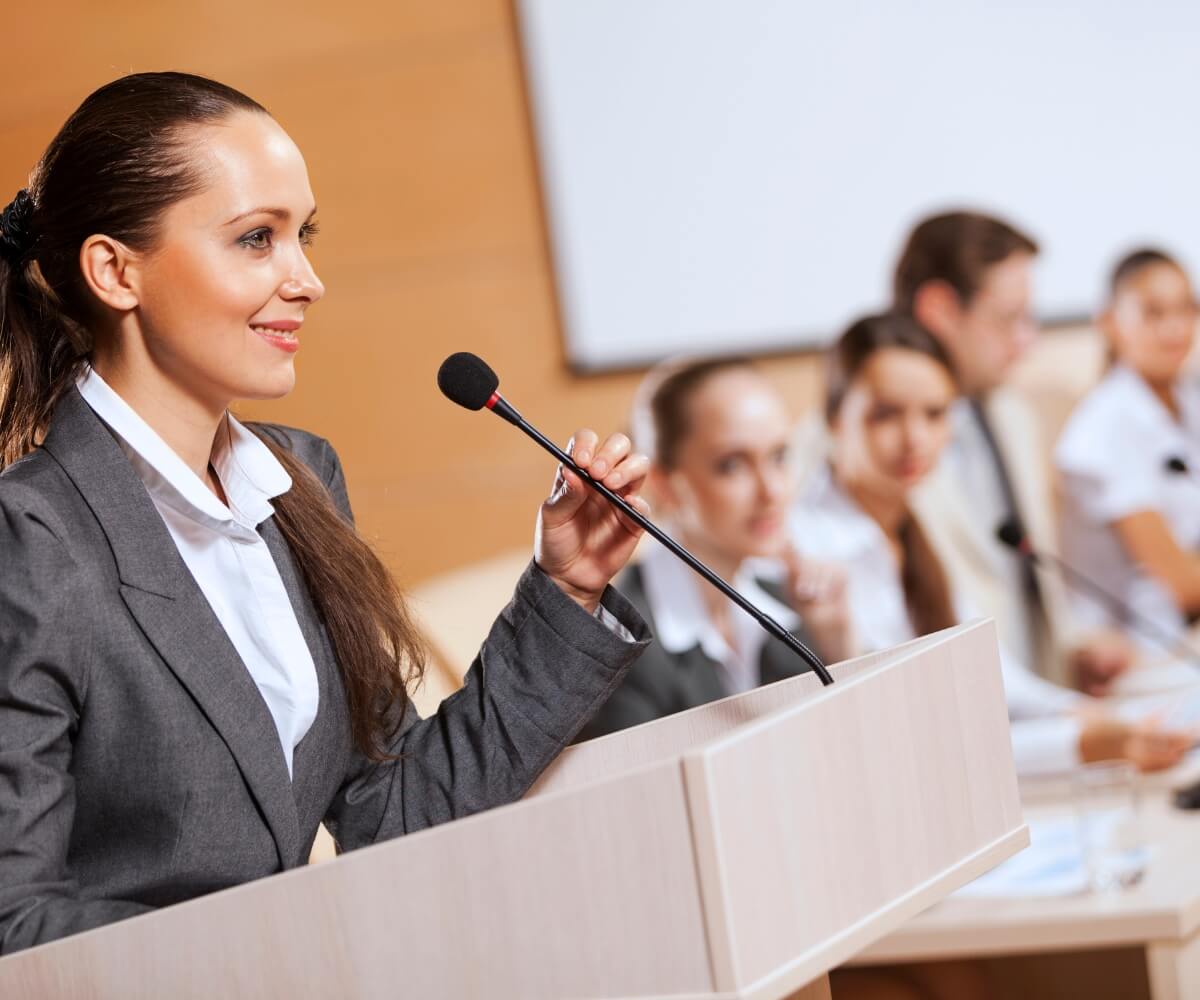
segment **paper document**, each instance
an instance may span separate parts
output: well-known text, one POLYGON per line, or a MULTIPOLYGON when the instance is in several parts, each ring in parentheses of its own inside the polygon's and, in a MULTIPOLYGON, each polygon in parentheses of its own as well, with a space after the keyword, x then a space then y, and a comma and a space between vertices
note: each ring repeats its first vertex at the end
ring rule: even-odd
POLYGON ((1089 885, 1089 878, 1079 834, 1079 825, 1073 815, 1057 819, 1029 821, 1031 844, 1024 850, 953 894, 955 898, 1038 898, 1067 896, 1087 892, 1089 885))

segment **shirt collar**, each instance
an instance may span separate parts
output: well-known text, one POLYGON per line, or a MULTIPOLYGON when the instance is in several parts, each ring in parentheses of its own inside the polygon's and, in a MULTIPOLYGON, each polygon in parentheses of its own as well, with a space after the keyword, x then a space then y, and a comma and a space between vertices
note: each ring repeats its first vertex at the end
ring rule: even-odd
POLYGON ((229 414, 215 438, 211 461, 230 504, 224 505, 156 432, 89 365, 79 379, 76 386, 86 402, 114 434, 152 497, 192 520, 217 530, 228 529, 233 523, 252 530, 274 512, 270 500, 290 490, 292 479, 267 446, 229 414))
MULTIPOLYGON (((699 588, 710 586, 665 548, 654 545, 647 547, 639 563, 654 625, 655 637, 667 652, 678 655, 699 645, 709 658, 722 663, 730 661, 732 652, 724 638, 711 622, 699 588)), ((751 602, 786 628, 793 629, 800 622, 797 614, 787 605, 773 597, 758 584, 749 570, 742 568, 731 584, 751 602)), ((742 609, 734 607, 734 615, 753 621, 742 609)))
POLYGON ((1194 418, 1192 394, 1186 381, 1180 379, 1175 382, 1175 397, 1182 417, 1178 420, 1140 375, 1125 363, 1113 363, 1108 379, 1126 398, 1133 412, 1144 412, 1148 422, 1152 421, 1158 430, 1180 438, 1190 423, 1194 427, 1194 418))

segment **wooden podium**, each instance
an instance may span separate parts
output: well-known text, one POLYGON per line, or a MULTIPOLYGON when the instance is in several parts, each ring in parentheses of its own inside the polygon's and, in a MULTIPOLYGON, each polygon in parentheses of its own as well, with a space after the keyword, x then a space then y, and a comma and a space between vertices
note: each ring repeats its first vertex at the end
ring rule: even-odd
POLYGON ((1017 793, 994 626, 972 623, 838 666, 829 689, 806 675, 568 749, 519 803, 0 959, 0 996, 40 998, 420 998, 778 998, 807 986, 823 996, 826 973, 910 917, 1028 844, 1017 793))

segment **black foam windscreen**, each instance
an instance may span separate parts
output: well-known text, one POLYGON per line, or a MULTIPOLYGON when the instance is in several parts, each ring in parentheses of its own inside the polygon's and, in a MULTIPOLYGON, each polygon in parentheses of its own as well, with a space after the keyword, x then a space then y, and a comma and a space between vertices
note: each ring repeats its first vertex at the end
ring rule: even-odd
POLYGON ((437 380, 439 388, 448 399, 468 409, 479 410, 485 406, 498 387, 498 378, 492 369, 479 357, 469 352, 458 352, 445 359, 438 371, 437 380))
POLYGON ((1020 550, 1025 544, 1025 535, 1021 525, 1015 519, 1009 518, 1002 522, 997 528, 995 533, 998 540, 1008 547, 1020 550))

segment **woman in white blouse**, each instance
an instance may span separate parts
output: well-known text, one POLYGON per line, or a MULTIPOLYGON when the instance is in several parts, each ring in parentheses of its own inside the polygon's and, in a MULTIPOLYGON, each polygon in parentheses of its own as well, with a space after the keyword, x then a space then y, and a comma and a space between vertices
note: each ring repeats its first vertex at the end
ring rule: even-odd
POLYGON ((1196 334, 1197 304, 1189 278, 1178 263, 1160 251, 1142 250, 1125 257, 1113 271, 1109 303, 1098 320, 1108 340, 1111 364, 1103 378, 1075 408, 1054 452, 1063 494, 1063 547, 1066 560, 1105 588, 1117 600, 1103 603, 1080 594, 1076 599, 1080 616, 1097 624, 1124 628, 1131 639, 1159 652, 1164 641, 1182 638, 1188 624, 1200 611, 1200 384, 1184 370, 1196 334))
MULTIPOLYGON (((841 563, 847 572, 850 613, 859 646, 866 650, 885 647, 950 626, 971 614, 953 592, 939 558, 909 507, 910 493, 934 467, 948 439, 947 413, 958 392, 949 362, 940 345, 911 319, 894 314, 863 319, 852 325, 829 351, 825 405, 831 443, 830 461, 809 479, 793 512, 791 528, 796 545, 806 556, 841 563)), ((1188 747, 1188 736, 1128 725, 1103 714, 1085 697, 1040 679, 1008 655, 1001 654, 1018 770, 1026 773, 1064 769, 1081 760, 1129 757, 1148 770, 1173 764, 1188 747)))

